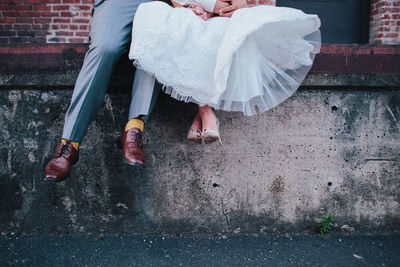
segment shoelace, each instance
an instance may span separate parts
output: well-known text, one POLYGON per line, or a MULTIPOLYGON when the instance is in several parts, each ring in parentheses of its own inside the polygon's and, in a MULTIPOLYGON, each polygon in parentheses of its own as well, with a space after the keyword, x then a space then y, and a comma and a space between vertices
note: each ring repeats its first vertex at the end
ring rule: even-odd
POLYGON ((141 134, 137 132, 134 132, 131 136, 131 140, 134 142, 131 142, 132 147, 134 148, 139 147, 141 142, 140 143, 141 134))
POLYGON ((70 148, 67 144, 63 144, 57 152, 57 157, 66 156, 68 157, 70 153, 70 148))

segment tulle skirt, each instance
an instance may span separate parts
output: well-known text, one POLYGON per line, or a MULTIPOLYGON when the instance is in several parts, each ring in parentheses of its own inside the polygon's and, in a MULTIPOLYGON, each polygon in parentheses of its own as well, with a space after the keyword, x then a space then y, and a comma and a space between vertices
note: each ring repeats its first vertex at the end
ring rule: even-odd
POLYGON ((253 115, 271 109, 292 95, 301 84, 311 67, 315 56, 320 50, 320 21, 317 15, 308 15, 297 9, 269 6, 265 5, 237 10, 231 18, 217 17, 204 21, 195 15, 191 10, 183 8, 172 8, 165 3, 156 1, 141 4, 138 9, 134 18, 131 45, 129 55, 136 67, 152 74, 164 85, 164 91, 176 99, 183 101, 209 105, 216 109, 242 112, 246 115, 253 115))

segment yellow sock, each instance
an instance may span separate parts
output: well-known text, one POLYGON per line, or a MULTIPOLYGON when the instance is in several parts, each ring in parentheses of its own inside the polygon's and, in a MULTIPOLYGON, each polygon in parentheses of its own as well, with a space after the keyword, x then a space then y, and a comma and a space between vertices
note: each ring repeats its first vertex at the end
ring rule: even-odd
POLYGON ((133 128, 137 128, 141 130, 142 132, 144 128, 144 123, 142 119, 138 118, 133 118, 135 119, 130 119, 127 123, 125 129, 125 131, 127 131, 133 128))
POLYGON ((79 142, 69 141, 71 140, 66 139, 62 139, 62 142, 67 142, 71 143, 73 147, 77 150, 78 150, 79 146, 79 142))

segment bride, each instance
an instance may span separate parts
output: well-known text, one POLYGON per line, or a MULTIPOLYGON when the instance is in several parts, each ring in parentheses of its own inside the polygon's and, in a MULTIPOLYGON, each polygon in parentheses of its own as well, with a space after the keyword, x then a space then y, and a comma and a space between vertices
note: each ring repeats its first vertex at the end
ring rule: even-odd
POLYGON ((186 6, 188 8, 175 8, 158 1, 141 4, 136 13, 133 24, 132 39, 129 58, 133 60, 136 67, 152 74, 164 85, 164 91, 175 99, 198 104, 199 110, 189 130, 188 139, 198 143, 210 143, 217 140, 221 142, 218 126, 218 121, 212 109, 228 111, 239 111, 249 116, 264 112, 276 106, 291 96, 301 84, 312 65, 315 55, 320 51, 320 21, 317 15, 308 15, 297 9, 264 5, 240 9, 234 12, 231 18, 224 17, 224 11, 231 12, 229 7, 222 9, 219 15, 211 13, 214 8, 215 0, 175 0, 174 7, 186 6))

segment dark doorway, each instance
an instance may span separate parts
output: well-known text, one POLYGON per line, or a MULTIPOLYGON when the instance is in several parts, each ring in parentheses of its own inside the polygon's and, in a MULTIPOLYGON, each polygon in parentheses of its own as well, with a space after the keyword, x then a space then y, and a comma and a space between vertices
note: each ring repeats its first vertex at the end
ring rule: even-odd
POLYGON ((322 42, 325 43, 344 44, 355 43, 368 43, 369 35, 370 0, 277 0, 277 6, 283 6, 296 8, 302 10, 306 13, 313 14, 318 14, 321 20, 321 26, 322 42))

